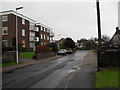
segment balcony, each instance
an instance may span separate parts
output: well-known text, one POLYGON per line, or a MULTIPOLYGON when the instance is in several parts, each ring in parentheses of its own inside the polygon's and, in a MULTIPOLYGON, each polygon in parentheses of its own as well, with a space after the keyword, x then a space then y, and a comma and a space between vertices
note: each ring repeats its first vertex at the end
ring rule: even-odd
POLYGON ((39 37, 31 36, 30 37, 30 41, 37 42, 39 42, 39 37))
POLYGON ((52 30, 50 33, 50 37, 54 37, 54 34, 52 30))
POLYGON ((39 28, 34 26, 36 25, 30 25, 29 28, 30 31, 33 31, 38 32, 38 29, 36 28, 39 28))

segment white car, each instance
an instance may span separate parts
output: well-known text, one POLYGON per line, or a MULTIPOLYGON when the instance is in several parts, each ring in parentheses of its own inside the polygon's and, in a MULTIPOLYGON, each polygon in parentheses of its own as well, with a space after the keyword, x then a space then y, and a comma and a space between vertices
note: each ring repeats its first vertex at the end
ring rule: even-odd
POLYGON ((67 53, 66 49, 60 49, 57 54, 59 55, 63 55, 63 56, 67 55, 67 53))

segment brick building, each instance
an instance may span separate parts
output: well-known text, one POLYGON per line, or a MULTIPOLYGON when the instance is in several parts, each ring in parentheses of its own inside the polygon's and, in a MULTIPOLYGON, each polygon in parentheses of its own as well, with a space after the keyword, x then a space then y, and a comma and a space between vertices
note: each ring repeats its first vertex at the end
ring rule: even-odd
POLYGON ((16 14, 17 14, 18 35, 18 43, 19 47, 29 48, 33 48, 33 50, 35 50, 35 46, 38 45, 42 45, 40 44, 44 45, 50 43, 50 38, 55 36, 54 35, 50 36, 51 30, 50 28, 42 24, 38 23, 36 23, 36 21, 19 13, 14 12, 16 11, 11 10, 9 11, 4 11, 0 13, 0 15, 2 19, 2 27, 0 27, 2 30, 2 40, 5 46, 8 47, 15 47, 16 45, 16 14))

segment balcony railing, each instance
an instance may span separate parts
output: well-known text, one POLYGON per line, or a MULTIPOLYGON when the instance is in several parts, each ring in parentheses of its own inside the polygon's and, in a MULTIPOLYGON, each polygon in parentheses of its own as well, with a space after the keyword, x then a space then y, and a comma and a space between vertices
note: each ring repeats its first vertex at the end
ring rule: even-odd
POLYGON ((31 36, 30 37, 30 41, 37 42, 39 41, 39 37, 31 36))
POLYGON ((37 27, 34 26, 36 25, 30 25, 29 28, 29 30, 37 32, 38 30, 37 31, 37 27))
POLYGON ((54 37, 54 34, 51 30, 50 35, 50 37, 54 37))

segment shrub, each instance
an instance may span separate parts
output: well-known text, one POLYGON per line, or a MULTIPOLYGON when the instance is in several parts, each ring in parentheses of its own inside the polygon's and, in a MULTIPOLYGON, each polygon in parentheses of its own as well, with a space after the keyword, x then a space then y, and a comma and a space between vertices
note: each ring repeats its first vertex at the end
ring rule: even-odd
POLYGON ((53 52, 57 52, 58 50, 57 44, 55 43, 50 43, 49 45, 52 49, 53 52))
POLYGON ((19 52, 29 52, 30 50, 30 48, 21 47, 20 49, 19 47, 19 52))
POLYGON ((46 45, 38 45, 37 47, 36 45, 35 53, 38 53, 49 52, 51 51, 50 47, 46 45))
POLYGON ((15 47, 4 47, 3 46, 2 51, 15 51, 15 47))

